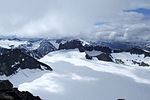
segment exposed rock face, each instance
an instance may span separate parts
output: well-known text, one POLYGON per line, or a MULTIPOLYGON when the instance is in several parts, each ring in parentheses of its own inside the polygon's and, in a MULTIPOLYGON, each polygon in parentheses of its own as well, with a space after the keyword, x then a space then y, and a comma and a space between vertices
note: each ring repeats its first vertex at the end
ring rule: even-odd
POLYGON ((0 55, 4 55, 3 54, 7 53, 8 49, 7 49, 0 47, 0 55))
POLYGON ((96 57, 100 60, 107 61, 111 61, 112 63, 112 61, 111 57, 109 53, 113 52, 112 51, 109 47, 105 47, 97 45, 89 45, 87 44, 83 45, 82 41, 78 40, 73 40, 69 41, 66 41, 68 42, 61 44, 63 43, 60 43, 59 48, 59 50, 64 49, 73 49, 78 48, 80 52, 93 51, 93 50, 98 51, 104 52, 102 54, 95 56, 90 56, 90 55, 86 53, 85 57, 87 58, 85 59, 92 59, 92 57, 96 57))
POLYGON ((149 67, 150 65, 144 62, 141 62, 139 66, 145 66, 149 67))
POLYGON ((91 56, 87 54, 85 55, 86 59, 90 59, 90 60, 94 57, 95 57, 99 60, 110 62, 113 62, 111 55, 106 53, 102 53, 102 54, 95 56, 91 56))
POLYGON ((40 44, 40 45, 36 50, 32 51, 36 54, 37 58, 42 58, 43 57, 50 52, 57 50, 49 41, 45 40, 43 40, 40 44))
POLYGON ((85 50, 89 51, 93 51, 94 49, 92 45, 87 45, 87 43, 84 47, 85 50))
POLYGON ((113 51, 108 47, 101 46, 97 45, 99 46, 94 46, 94 50, 103 52, 107 53, 111 53, 113 51))
POLYGON ((150 66, 150 65, 144 62, 139 62, 132 60, 133 64, 138 64, 139 66, 148 67, 150 66))
POLYGON ((111 62, 113 62, 112 58, 110 54, 103 53, 95 57, 99 58, 97 59, 99 60, 111 62))
POLYGON ((106 47, 98 45, 91 45, 87 44, 83 45, 83 42, 79 40, 72 40, 71 41, 67 41, 67 42, 62 44, 61 42, 59 46, 59 50, 62 49, 73 49, 78 48, 80 52, 84 52, 85 50, 88 51, 93 51, 91 50, 100 51, 106 53, 110 53, 113 51, 108 47, 106 47))
POLYGON ((0 80, 0 100, 41 100, 40 97, 36 96, 34 96, 30 93, 26 91, 24 91, 20 92, 17 88, 13 88, 13 85, 10 81, 6 80, 0 80))
MULTIPOLYGON (((0 75, 4 75, 4 74, 8 76, 16 72, 19 68, 22 69, 28 68, 30 69, 37 68, 41 69, 41 66, 48 66, 41 63, 39 62, 34 60, 32 64, 32 58, 31 60, 31 61, 23 58, 20 59, 20 57, 19 55, 15 55, 15 57, 11 57, 5 56, 11 51, 11 52, 13 51, 16 50, 15 47, 21 51, 21 55, 22 53, 25 55, 31 56, 33 58, 38 59, 42 58, 50 52, 57 50, 68 49, 79 49, 80 52, 85 52, 86 54, 86 59, 91 59, 94 57, 98 58, 99 60, 108 61, 113 61, 120 64, 124 64, 127 63, 122 61, 124 60, 116 58, 114 60, 111 56, 111 53, 118 53, 127 52, 131 54, 143 55, 146 57, 150 57, 150 52, 145 49, 146 48, 141 48, 141 47, 143 44, 141 46, 133 44, 131 46, 130 43, 119 43, 113 42, 115 43, 110 42, 102 43, 104 42, 99 42, 85 41, 78 39, 69 40, 61 39, 56 40, 46 39, 27 39, 27 42, 25 43, 20 44, 18 47, 11 45, 9 45, 13 50, 6 49, 2 47, 0 47, 0 75), (32 67, 28 67, 30 66, 29 63, 31 63, 32 67), (16 57, 18 57, 16 61, 16 57), (24 62, 22 61, 23 59, 24 61, 24 62), (59 44, 59 49, 58 47, 59 44), (55 40, 55 44, 54 42, 55 40)), ((150 66, 150 64, 147 63, 142 60, 141 61, 133 62, 136 61, 134 58, 131 60, 135 60, 130 63, 137 64, 140 66, 150 66)), ((14 38, 13 40, 18 41, 23 41, 14 38)), ((46 67, 44 68, 48 69, 50 68, 46 67)))
POLYGON ((16 48, 22 51, 20 52, 24 52, 23 53, 28 55, 36 59, 39 59, 39 56, 32 50, 27 49, 29 48, 16 48))
POLYGON ((33 45, 32 43, 24 44, 18 46, 17 48, 19 49, 26 54, 33 57, 37 59, 39 59, 43 57, 50 52, 57 50, 56 47, 54 47, 48 40, 44 40, 38 45, 40 46, 36 49, 35 50, 31 49, 33 45))
POLYGON ((95 50, 96 51, 100 51, 106 53, 111 53, 113 51, 108 47, 106 47, 98 45, 87 45, 87 43, 84 47, 85 50, 90 51, 95 50))
POLYGON ((85 55, 86 59, 88 59, 92 60, 92 56, 90 56, 87 54, 85 55))
POLYGON ((124 62, 120 59, 115 59, 115 62, 118 64, 124 64, 124 62))
POLYGON ((27 69, 25 68, 32 69, 43 69, 43 68, 47 70, 51 70, 53 69, 49 66, 45 64, 38 61, 32 57, 28 55, 23 53, 20 49, 12 49, 8 51, 6 51, 8 52, 2 55, 0 55, 0 75, 4 75, 8 76, 13 74, 17 72, 19 68, 20 69, 27 69))
POLYGON ((68 41, 65 43, 64 44, 60 43, 59 48, 59 50, 64 49, 74 49, 78 48, 80 52, 84 52, 84 48, 81 41, 79 40, 70 40, 72 41, 68 41))
POLYGON ((131 53, 129 54, 138 54, 139 55, 144 54, 145 57, 150 57, 150 52, 146 51, 142 50, 144 49, 136 48, 129 48, 131 49, 123 50, 114 50, 114 53, 129 52, 131 53))
POLYGON ((132 48, 126 51, 129 52, 132 54, 140 54, 138 55, 143 54, 144 54, 145 57, 150 57, 150 53, 138 48, 132 48))

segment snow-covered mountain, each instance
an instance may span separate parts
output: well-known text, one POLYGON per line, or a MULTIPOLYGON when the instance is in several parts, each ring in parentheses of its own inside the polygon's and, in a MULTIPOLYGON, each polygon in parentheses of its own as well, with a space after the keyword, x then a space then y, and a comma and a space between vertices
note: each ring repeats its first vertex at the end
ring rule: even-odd
POLYGON ((37 57, 37 58, 41 58, 48 54, 48 53, 56 50, 56 47, 51 44, 52 43, 47 40, 42 40, 40 43, 38 48, 34 50, 33 51, 35 55, 36 53, 37 57))
POLYGON ((54 70, 51 72, 44 70, 46 71, 41 71, 37 69, 27 70, 29 69, 22 70, 20 71, 16 74, 10 77, 2 76, 0 78, 3 79, 9 79, 13 84, 19 88, 19 90, 23 90, 25 91, 27 90, 34 94, 39 96, 45 100, 51 100, 49 99, 58 100, 71 100, 69 99, 76 100, 92 100, 90 99, 99 100, 116 100, 119 98, 123 98, 129 100, 149 100, 150 96, 149 97, 150 87, 150 79, 149 77, 150 73, 150 69, 147 67, 137 67, 120 64, 118 64, 111 62, 100 61, 95 58, 92 59, 94 60, 89 60, 84 57, 86 55, 84 52, 80 53, 77 49, 73 50, 63 50, 52 52, 47 55, 41 59, 39 60, 53 67, 54 70))
POLYGON ((128 42, 128 47, 120 44, 126 44, 125 43, 115 44, 115 42, 99 42, 87 41, 79 39, 1 39, 0 46, 0 54, 1 52, 0 61, 0 68, 5 72, 5 68, 7 68, 11 71, 16 69, 11 76, 5 76, 8 74, 2 73, 0 79, 8 79, 16 86, 21 90, 25 91, 29 91, 35 95, 39 95, 42 99, 47 100, 95 100, 116 100, 122 98, 126 100, 149 100, 150 98, 149 94, 150 90, 150 51, 145 47, 148 43, 144 46, 138 46, 128 42), (42 71, 38 69, 49 69, 42 71), (53 69, 53 71, 48 71, 51 70, 51 66, 53 69), (25 64, 21 61, 26 61, 25 64), (13 53, 17 51, 17 53, 13 53), (7 66, 3 66, 7 64, 7 66))

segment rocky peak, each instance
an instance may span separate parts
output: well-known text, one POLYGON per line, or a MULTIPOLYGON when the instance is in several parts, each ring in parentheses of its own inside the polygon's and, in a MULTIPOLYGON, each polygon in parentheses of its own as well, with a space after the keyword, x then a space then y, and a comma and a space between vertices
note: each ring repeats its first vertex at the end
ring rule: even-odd
POLYGON ((41 58, 50 52, 57 50, 56 49, 56 47, 51 44, 48 40, 43 40, 40 44, 40 46, 35 50, 32 51, 39 57, 37 58, 41 58))
POLYGON ((74 49, 78 48, 80 52, 84 52, 84 48, 81 41, 77 39, 73 40, 71 40, 64 43, 60 43, 59 48, 59 50, 64 49, 74 49))
POLYGON ((53 69, 49 66, 45 64, 38 61, 32 57, 24 53, 19 49, 12 49, 8 50, 8 52, 2 55, 0 55, 0 75, 4 75, 8 76, 13 74, 17 72, 19 68, 20 69, 27 69, 25 68, 32 69, 42 69, 44 65, 45 70, 46 69, 47 70, 51 70, 53 69))

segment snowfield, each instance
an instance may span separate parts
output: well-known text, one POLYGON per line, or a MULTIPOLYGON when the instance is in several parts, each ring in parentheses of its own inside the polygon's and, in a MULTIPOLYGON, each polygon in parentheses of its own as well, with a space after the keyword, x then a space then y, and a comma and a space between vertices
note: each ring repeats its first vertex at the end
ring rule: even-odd
MULTIPOLYGON (((141 62, 139 63, 144 62, 150 65, 150 57, 144 57, 144 54, 140 55, 135 54, 131 54, 128 52, 123 52, 119 53, 113 53, 111 54, 114 59, 121 59, 126 65, 133 66, 133 64, 132 60, 137 62, 141 62)), ((136 64, 134 65, 138 67, 138 64, 136 64)))
MULTIPOLYGON (((53 68, 52 72, 48 71, 32 70, 28 70, 28 69, 20 71, 16 74, 10 77, 1 76, 0 79, 8 79, 16 86, 22 91, 29 91, 35 95, 41 96, 40 97, 44 100, 117 100, 118 98, 122 98, 126 100, 150 100, 150 68, 148 67, 142 67, 138 66, 138 67, 126 65, 111 63, 113 62, 108 62, 100 61, 95 58, 94 60, 89 60, 85 58, 85 53, 81 53, 80 54, 78 50, 62 50, 58 51, 52 52, 39 60, 49 65, 53 68)), ((117 56, 114 53, 113 57, 117 56)))

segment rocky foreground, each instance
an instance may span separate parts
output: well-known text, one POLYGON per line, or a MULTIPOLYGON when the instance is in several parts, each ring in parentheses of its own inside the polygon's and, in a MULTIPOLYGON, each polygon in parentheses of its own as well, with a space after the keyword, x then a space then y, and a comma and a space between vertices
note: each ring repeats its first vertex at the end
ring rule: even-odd
POLYGON ((30 93, 26 91, 19 91, 17 88, 13 88, 13 84, 8 80, 0 80, 0 100, 41 100, 39 96, 34 96, 30 93))

